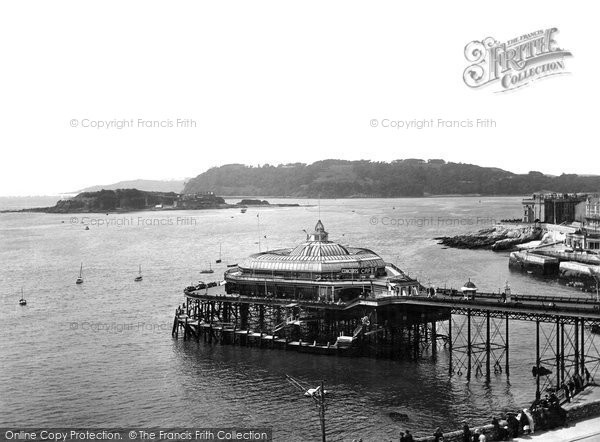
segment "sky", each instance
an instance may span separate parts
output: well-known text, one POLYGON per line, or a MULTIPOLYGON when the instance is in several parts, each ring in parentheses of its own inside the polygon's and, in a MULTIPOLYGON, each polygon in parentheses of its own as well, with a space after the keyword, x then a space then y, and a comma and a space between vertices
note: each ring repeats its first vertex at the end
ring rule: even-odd
POLYGON ((555 175, 563 173, 598 174, 597 103, 600 97, 596 7, 593 2, 573 4, 551 1, 507 2, 283 1, 156 2, 147 0, 122 2, 42 1, 1 2, 0 16, 0 195, 51 195, 128 179, 178 179, 195 176, 212 167, 234 162, 253 165, 316 161, 329 158, 387 161, 404 158, 441 158, 451 161, 498 167, 518 173, 536 170, 555 175), (552 76, 510 92, 496 93, 489 87, 470 89, 463 80, 463 72, 468 65, 464 52, 466 43, 491 37, 503 42, 538 30, 557 27, 556 44, 574 55, 565 59, 565 75, 552 76), (452 121, 494 120, 495 127, 394 128, 391 122, 430 119, 452 121))

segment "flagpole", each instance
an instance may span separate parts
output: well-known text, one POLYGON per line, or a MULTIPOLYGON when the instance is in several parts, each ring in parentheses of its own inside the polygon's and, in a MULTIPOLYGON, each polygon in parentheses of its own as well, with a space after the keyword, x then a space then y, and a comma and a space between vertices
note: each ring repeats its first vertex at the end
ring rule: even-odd
POLYGON ((260 218, 259 213, 257 213, 257 217, 258 231, 258 242, 259 254, 261 251, 261 243, 260 226, 260 218))

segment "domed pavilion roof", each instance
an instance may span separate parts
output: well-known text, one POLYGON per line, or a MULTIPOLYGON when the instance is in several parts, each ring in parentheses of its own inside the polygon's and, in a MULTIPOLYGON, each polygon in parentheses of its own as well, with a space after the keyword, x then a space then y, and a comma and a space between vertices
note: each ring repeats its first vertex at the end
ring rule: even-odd
POLYGON ((473 291, 477 290, 477 288, 475 284, 469 279, 464 285, 461 289, 463 291, 473 291))
POLYGON ((328 239, 328 234, 325 230, 323 223, 319 220, 316 225, 313 233, 308 236, 307 241, 293 248, 273 250, 252 255, 239 265, 242 270, 271 272, 302 272, 325 273, 332 272, 339 273, 344 268, 380 268, 385 267, 385 261, 371 250, 360 248, 352 248, 343 246, 328 239))

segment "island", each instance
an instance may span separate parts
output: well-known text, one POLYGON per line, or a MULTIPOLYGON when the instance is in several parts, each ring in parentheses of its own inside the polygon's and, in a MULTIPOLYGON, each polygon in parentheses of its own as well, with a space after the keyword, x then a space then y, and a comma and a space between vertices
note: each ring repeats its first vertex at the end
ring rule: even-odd
POLYGON ((136 189, 121 189, 111 190, 104 189, 97 191, 80 193, 72 198, 60 200, 53 206, 14 210, 5 212, 30 212, 53 213, 100 213, 125 212, 151 210, 196 210, 237 208, 250 206, 287 207, 299 207, 300 205, 295 203, 283 204, 271 204, 265 200, 257 200, 243 199, 235 204, 228 203, 221 197, 216 195, 212 192, 199 192, 192 194, 178 194, 174 192, 166 192, 144 191, 136 189))

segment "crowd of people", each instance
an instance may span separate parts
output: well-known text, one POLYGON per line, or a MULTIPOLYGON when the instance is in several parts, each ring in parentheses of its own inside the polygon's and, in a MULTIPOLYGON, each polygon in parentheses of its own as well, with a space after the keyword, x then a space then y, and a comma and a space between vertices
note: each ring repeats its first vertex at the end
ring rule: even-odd
MULTIPOLYGON (((562 394, 563 402, 570 402, 574 396, 583 391, 586 385, 590 384, 591 377, 588 369, 584 368, 585 381, 582 375, 577 373, 566 382, 555 392, 551 392, 543 397, 534 401, 531 406, 516 413, 512 412, 507 413, 504 419, 500 420, 494 417, 491 422, 492 428, 487 434, 478 429, 472 431, 466 422, 463 422, 462 433, 462 442, 507 441, 524 434, 530 434, 537 430, 544 430, 567 425, 567 412, 561 405, 561 400, 558 395, 562 394)), ((434 442, 444 442, 444 432, 438 427, 433 434, 434 442)))
MULTIPOLYGON (((493 416, 491 423, 492 429, 486 433, 478 428, 472 430, 466 422, 463 422, 462 431, 462 442, 508 441, 523 434, 533 433, 536 428, 541 429, 553 428, 561 425, 565 425, 566 421, 566 412, 560 405, 558 397, 554 394, 550 394, 538 402, 535 408, 525 409, 518 412, 508 412, 503 420, 499 420, 493 416)), ((433 434, 434 442, 444 442, 444 437, 443 431, 438 427, 433 434)))
MULTIPOLYGON (((526 409, 517 413, 511 412, 507 413, 505 419, 499 420, 494 417, 491 422, 492 427, 491 431, 485 432, 479 428, 471 429, 466 421, 463 421, 461 442, 508 441, 523 434, 527 434, 534 431, 536 419, 531 410, 526 409)), ((550 411, 546 410, 546 413, 554 413, 561 416, 563 425, 566 421, 566 413, 557 402, 548 406, 557 408, 551 408, 550 411)), ((434 442, 441 442, 445 441, 443 431, 438 427, 433 434, 434 442)))
MULTIPOLYGON (((585 380, 578 372, 558 389, 547 394, 542 398, 535 400, 530 407, 517 412, 508 412, 503 419, 499 420, 494 416, 491 421, 491 429, 484 431, 478 428, 472 430, 466 421, 463 422, 461 442, 478 442, 507 441, 525 434, 530 434, 536 431, 549 429, 567 425, 567 412, 561 405, 561 399, 559 395, 563 395, 563 403, 570 402, 573 397, 584 390, 585 386, 590 384, 591 377, 589 371, 584 367, 585 380)), ((433 434, 433 442, 441 442, 446 441, 443 430, 438 426, 433 434)), ((413 436, 408 429, 400 432, 400 442, 414 442, 413 436)), ((534 370, 538 369, 534 365, 534 370)))
POLYGON ((585 378, 585 382, 581 375, 577 372, 568 382, 561 384, 561 391, 562 391, 566 401, 570 403, 571 398, 583 390, 586 384, 589 384, 590 380, 590 374, 586 367, 584 368, 585 378))

